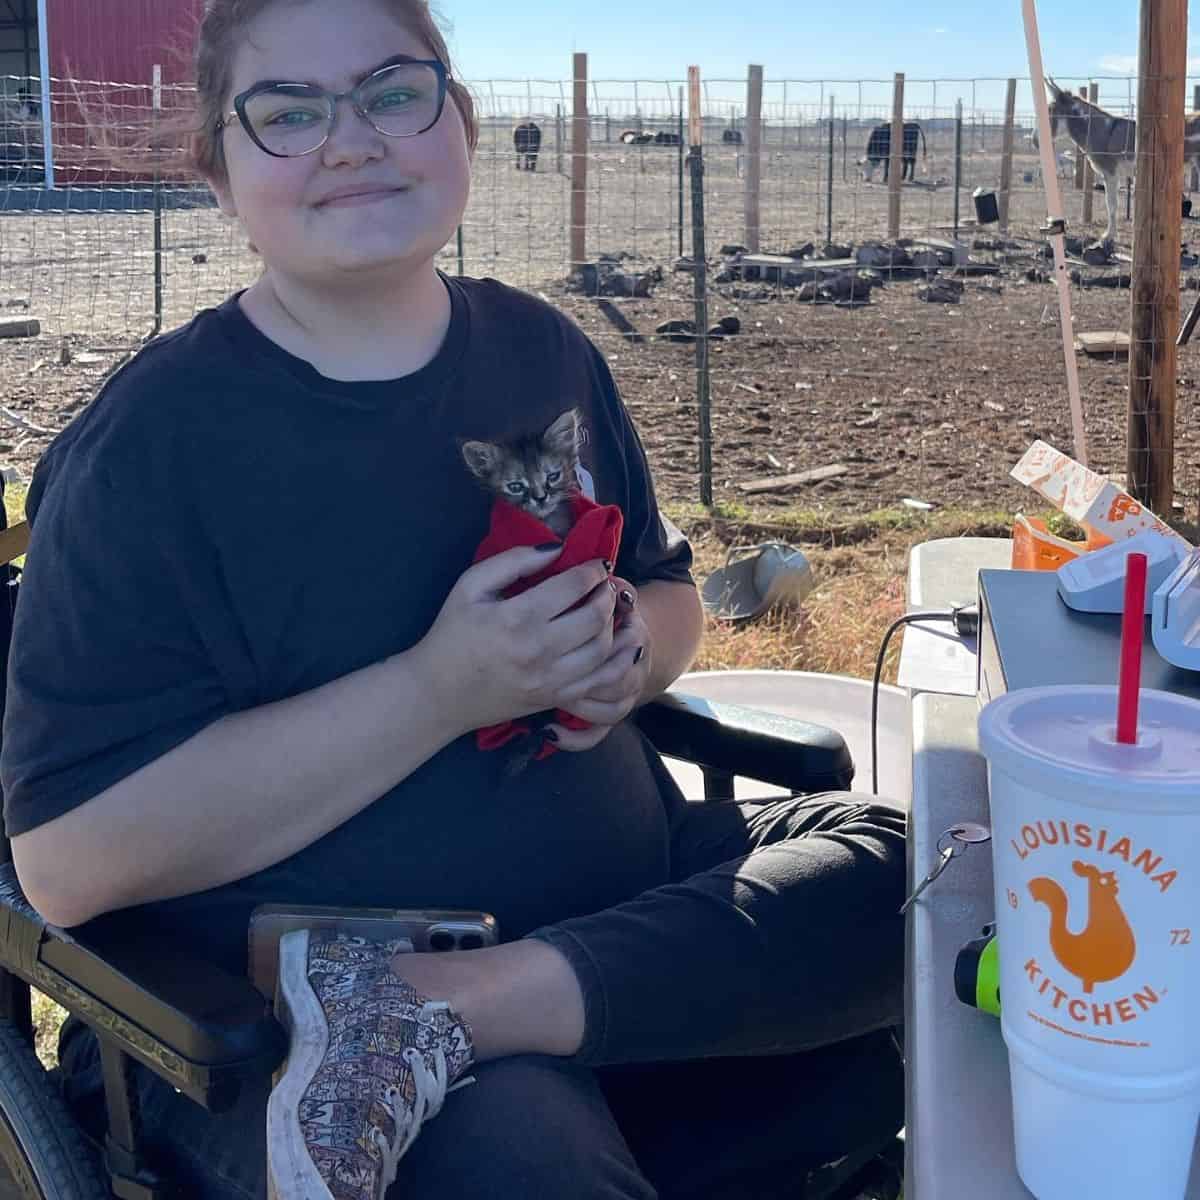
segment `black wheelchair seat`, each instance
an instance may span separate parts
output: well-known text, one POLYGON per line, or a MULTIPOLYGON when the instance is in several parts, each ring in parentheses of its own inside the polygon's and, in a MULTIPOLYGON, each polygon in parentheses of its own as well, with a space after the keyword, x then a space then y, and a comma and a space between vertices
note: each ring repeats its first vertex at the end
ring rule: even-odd
MULTIPOLYGON (((209 1112, 227 1111, 244 1082, 271 1074, 286 1055, 285 1033, 254 984, 190 954, 169 937, 149 931, 134 937, 105 938, 102 924, 68 931, 46 923, 26 900, 9 857, 7 840, 0 839, 0 1166, 23 1189, 17 1194, 49 1200, 91 1200, 112 1195, 128 1200, 168 1200, 177 1190, 147 1167, 139 1137, 136 1094, 130 1076, 130 1063, 140 1062, 209 1112), (30 987, 46 995, 97 1033, 104 1075, 108 1130, 103 1164, 71 1125, 71 1118, 34 1058, 30 987), (19 1073, 24 1081, 20 1104, 45 1117, 24 1132, 6 1121, 5 1077, 19 1073)), ((663 755, 696 763, 703 771, 705 800, 732 799, 735 774, 797 792, 848 790, 854 775, 853 761, 842 737, 831 729, 746 708, 672 694, 639 709, 636 721, 663 755)), ((10 1198, 0 1173, 0 1200, 10 1198)))

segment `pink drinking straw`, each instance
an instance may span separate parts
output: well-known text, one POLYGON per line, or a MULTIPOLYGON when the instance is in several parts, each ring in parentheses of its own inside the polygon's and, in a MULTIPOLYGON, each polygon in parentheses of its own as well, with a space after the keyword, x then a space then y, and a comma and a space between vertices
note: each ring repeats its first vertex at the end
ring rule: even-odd
POLYGON ((1119 674, 1116 738, 1119 743, 1136 744, 1142 652, 1144 636, 1144 615, 1148 560, 1144 553, 1132 553, 1127 556, 1119 674))

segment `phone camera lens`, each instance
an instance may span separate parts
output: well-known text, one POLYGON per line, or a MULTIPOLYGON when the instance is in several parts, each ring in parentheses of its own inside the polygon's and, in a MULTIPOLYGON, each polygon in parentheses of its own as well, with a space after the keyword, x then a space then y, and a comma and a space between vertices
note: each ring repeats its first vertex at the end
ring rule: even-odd
POLYGON ((466 933, 460 939, 458 944, 460 950, 469 950, 482 948, 483 944, 483 939, 479 934, 473 933, 466 933))
POLYGON ((444 929, 440 929, 432 932, 430 936, 430 945, 432 950, 439 952, 450 951, 454 949, 456 944, 454 935, 450 932, 444 929))

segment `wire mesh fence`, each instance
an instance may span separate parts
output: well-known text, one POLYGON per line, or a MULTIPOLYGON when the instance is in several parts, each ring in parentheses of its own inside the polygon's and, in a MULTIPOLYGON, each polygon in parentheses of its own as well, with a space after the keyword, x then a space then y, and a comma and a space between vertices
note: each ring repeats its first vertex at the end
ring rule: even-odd
MULTIPOLYGON (((1057 306, 1045 233, 1046 198, 1029 82, 1016 81, 1010 115, 1007 79, 905 80, 902 113, 918 134, 898 155, 904 179, 892 187, 890 149, 879 154, 879 130, 892 131, 896 81, 765 81, 759 130, 749 128, 747 80, 705 80, 702 96, 706 277, 712 333, 694 329, 691 204, 684 81, 588 81, 586 251, 581 263, 572 248, 573 81, 474 81, 481 131, 462 234, 441 252, 442 270, 492 276, 539 294, 568 312, 604 349, 645 441, 663 492, 677 500, 701 495, 695 334, 708 339, 705 380, 712 399, 713 498, 722 503, 863 512, 902 503, 1014 508, 1029 500, 1007 471, 1035 437, 1072 449, 1057 306), (756 213, 761 261, 746 255, 751 151, 759 141, 756 213), (515 132, 537 128, 536 162, 515 132)), ((0 324, 37 320, 38 336, 0 338, 10 436, 0 453, 26 469, 49 438, 88 402, 108 371, 159 327, 171 329, 254 280, 260 263, 236 225, 217 212, 205 187, 177 167, 114 163, 110 143, 126 146, 187 107, 191 93, 175 85, 0 77, 0 324)), ((1076 332, 1118 335, 1129 330, 1132 199, 1128 168, 1116 178, 1115 241, 1106 247, 1107 195, 1079 169, 1084 157, 1064 122, 1053 160, 1063 186, 1076 332)), ((1079 359, 1093 468, 1117 474, 1125 470, 1128 376, 1119 337, 1090 339, 1108 352, 1079 359)), ((1200 372, 1180 354, 1175 453, 1175 503, 1191 517, 1200 496, 1200 442, 1194 422, 1200 372)), ((1069 94, 1094 83, 1099 109, 1116 118, 1135 113, 1136 82, 1122 79, 1055 80, 1069 94)), ((1186 244, 1181 259, 1181 288, 1200 290, 1200 271, 1186 244)))

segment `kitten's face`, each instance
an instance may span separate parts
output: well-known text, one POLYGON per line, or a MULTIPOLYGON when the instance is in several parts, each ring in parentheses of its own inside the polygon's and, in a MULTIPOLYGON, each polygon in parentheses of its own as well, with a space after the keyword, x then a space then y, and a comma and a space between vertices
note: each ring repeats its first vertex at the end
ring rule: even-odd
POLYGON ((472 472, 489 491, 553 527, 561 521, 560 509, 578 489, 577 469, 579 414, 573 408, 560 416, 540 435, 525 436, 508 443, 466 442, 462 448, 463 457, 472 472))

